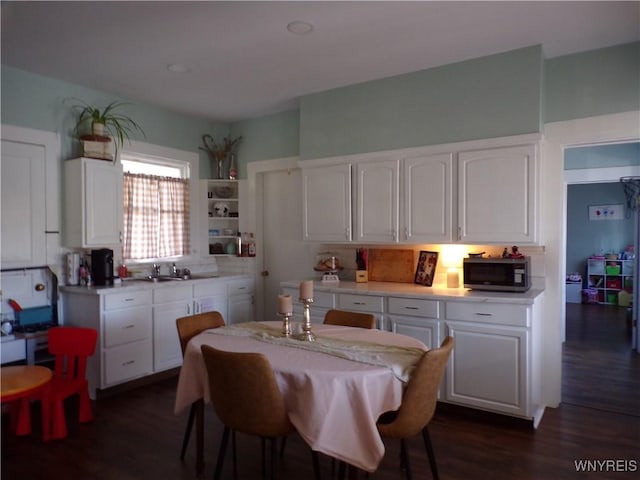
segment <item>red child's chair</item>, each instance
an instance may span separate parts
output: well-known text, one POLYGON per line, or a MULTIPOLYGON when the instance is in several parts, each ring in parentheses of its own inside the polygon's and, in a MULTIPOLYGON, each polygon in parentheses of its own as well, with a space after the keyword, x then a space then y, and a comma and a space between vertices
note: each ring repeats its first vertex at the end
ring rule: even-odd
POLYGON ((91 328, 69 327, 55 327, 50 329, 48 333, 49 343, 48 348, 50 353, 55 356, 55 365, 50 393, 51 403, 51 439, 65 438, 67 434, 67 428, 65 419, 64 400, 74 394, 79 394, 79 422, 83 423, 92 421, 93 417, 86 373, 87 358, 94 354, 97 338, 97 331, 91 328))

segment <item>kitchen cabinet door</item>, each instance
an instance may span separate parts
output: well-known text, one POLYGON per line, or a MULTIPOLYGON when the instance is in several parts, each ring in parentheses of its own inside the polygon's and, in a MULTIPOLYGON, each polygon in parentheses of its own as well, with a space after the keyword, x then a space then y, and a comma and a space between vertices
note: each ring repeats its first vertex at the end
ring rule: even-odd
POLYGON ((254 303, 254 297, 255 283, 253 279, 241 279, 228 281, 227 288, 228 299, 227 303, 228 324, 234 324, 253 321, 255 320, 254 303))
POLYGON ((537 150, 534 144, 520 146, 459 152, 458 169, 458 240, 465 243, 534 244, 538 241, 537 222, 538 181, 537 150))
POLYGON ((2 154, 0 160, 1 194, 1 258, 2 268, 40 266, 46 264, 46 239, 45 228, 46 216, 45 193, 46 189, 45 166, 45 151, 43 145, 34 145, 2 140, 2 154))
POLYGON ((507 326, 447 321, 448 335, 454 336, 455 346, 446 373, 446 386, 445 401, 478 408, 525 417, 531 417, 529 398, 531 393, 529 388, 530 376, 528 372, 529 333, 527 329, 507 326))
POLYGON ((356 164, 356 241, 361 242, 373 242, 386 243, 398 241, 399 189, 399 160, 383 160, 356 164))
POLYGON ((182 361, 182 352, 176 326, 176 319, 192 314, 192 288, 189 284, 173 287, 164 287, 155 288, 153 292, 154 299, 153 314, 153 355, 154 373, 181 365, 182 361))
POLYGON ((430 243, 451 242, 453 238, 454 187, 453 178, 453 164, 454 160, 452 152, 443 154, 428 155, 406 158, 402 161, 402 193, 403 197, 400 241, 412 243, 430 243))
POLYGON ((118 246, 121 242, 122 223, 123 213, 123 196, 122 191, 123 179, 122 170, 119 163, 115 163, 85 158, 79 158, 65 161, 65 223, 66 227, 65 236, 66 246, 88 248, 118 246))
POLYGON ((352 193, 351 164, 341 164, 328 166, 306 168, 302 170, 303 192, 303 240, 334 242, 352 241, 352 216, 351 199, 352 193))

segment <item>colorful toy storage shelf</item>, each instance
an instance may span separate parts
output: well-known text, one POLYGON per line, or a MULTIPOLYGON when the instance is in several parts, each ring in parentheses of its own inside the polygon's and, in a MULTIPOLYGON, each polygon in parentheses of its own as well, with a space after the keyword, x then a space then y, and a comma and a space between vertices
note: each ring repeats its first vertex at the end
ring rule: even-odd
POLYGON ((630 292, 633 290, 634 274, 633 268, 634 260, 630 259, 614 259, 602 257, 592 257, 587 259, 587 287, 583 292, 583 303, 598 303, 610 305, 618 305, 619 301, 620 292, 630 292))

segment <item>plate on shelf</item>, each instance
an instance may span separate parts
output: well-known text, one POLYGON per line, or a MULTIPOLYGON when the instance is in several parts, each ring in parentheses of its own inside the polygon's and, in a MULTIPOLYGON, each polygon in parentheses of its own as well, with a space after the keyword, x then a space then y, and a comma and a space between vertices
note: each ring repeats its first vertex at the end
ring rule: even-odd
POLYGON ((214 187, 213 192, 217 198, 229 198, 233 196, 234 194, 234 188, 230 186, 216 186, 218 187, 214 187))

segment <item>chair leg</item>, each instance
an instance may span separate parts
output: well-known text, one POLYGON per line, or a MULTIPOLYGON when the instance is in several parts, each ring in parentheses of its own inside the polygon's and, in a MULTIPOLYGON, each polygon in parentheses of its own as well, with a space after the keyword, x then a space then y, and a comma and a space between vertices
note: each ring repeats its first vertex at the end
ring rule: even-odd
POLYGON ((281 440, 280 453, 280 457, 283 458, 286 444, 287 437, 285 435, 281 440))
POLYGON ((233 466, 233 476, 234 480, 238 479, 237 478, 237 458, 236 437, 236 431, 232 429, 231 433, 232 437, 232 444, 233 466))
POLYGON ((262 479, 264 480, 266 477, 266 442, 265 444, 266 440, 264 437, 261 437, 261 451, 262 471, 262 479))
POLYGON ((65 438, 68 434, 67 430, 64 407, 63 399, 57 398, 52 400, 51 407, 51 419, 52 425, 50 438, 54 439, 58 439, 65 438))
POLYGON ((319 456, 317 451, 311 450, 312 457, 312 461, 314 473, 314 479, 316 480, 321 480, 320 469, 319 456))
POLYGON ((439 480, 439 478, 436 461, 431 441, 427 426, 425 426, 422 431, 422 435, 429 460, 432 473, 434 480, 439 480))
POLYGON ((214 475, 214 480, 219 480, 221 477, 224 458, 229 437, 230 429, 229 427, 225 426, 223 432, 223 434, 216 464, 214 475))
POLYGON ((192 429, 196 412, 196 405, 197 404, 193 403, 190 409, 185 432, 183 440, 181 452, 180 457, 181 460, 184 460, 192 429))
POLYGON ((92 422, 93 418, 92 408, 88 388, 79 393, 79 422, 83 423, 92 422))
POLYGON ((277 438, 273 437, 269 439, 271 454, 271 463, 270 467, 271 469, 270 476, 271 480, 276 480, 276 468, 278 461, 278 457, 277 438))
POLYGON ((412 474, 409 459, 409 457, 406 445, 405 439, 400 439, 401 445, 401 460, 406 472, 406 476, 407 480, 412 480, 412 474))

